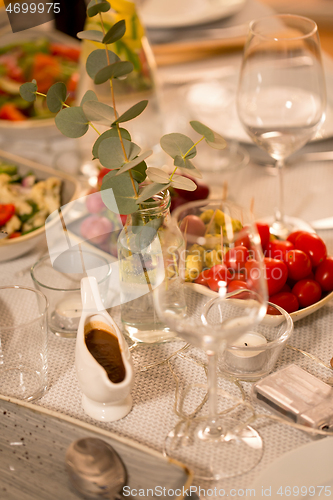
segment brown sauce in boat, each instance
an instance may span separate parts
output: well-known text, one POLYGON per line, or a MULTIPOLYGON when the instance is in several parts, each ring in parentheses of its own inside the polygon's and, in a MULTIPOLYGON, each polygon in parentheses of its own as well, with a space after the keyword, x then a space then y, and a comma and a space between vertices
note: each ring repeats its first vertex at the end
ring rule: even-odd
POLYGON ((126 373, 124 364, 122 358, 119 343, 117 337, 110 332, 99 328, 91 328, 85 335, 85 340, 88 350, 96 360, 106 371, 109 379, 114 383, 119 383, 124 380, 126 373))

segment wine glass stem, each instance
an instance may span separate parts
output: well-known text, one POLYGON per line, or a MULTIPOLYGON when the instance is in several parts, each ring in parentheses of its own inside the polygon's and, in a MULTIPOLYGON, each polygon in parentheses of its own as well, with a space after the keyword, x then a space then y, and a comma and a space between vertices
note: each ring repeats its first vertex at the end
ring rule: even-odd
POLYGON ((203 430, 199 435, 201 439, 214 440, 220 440, 223 435, 223 429, 217 422, 218 411, 217 406, 217 357, 216 352, 210 351, 207 353, 208 363, 208 408, 209 416, 207 421, 203 430))
POLYGON ((284 218, 284 188, 283 184, 284 166, 284 160, 277 160, 276 163, 277 172, 278 180, 278 188, 277 207, 275 211, 275 221, 278 222, 283 222, 284 218))

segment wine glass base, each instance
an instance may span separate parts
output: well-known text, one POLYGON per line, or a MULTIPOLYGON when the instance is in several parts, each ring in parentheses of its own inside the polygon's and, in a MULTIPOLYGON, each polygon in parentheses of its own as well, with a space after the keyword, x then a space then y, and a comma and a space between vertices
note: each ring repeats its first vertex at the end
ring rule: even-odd
MULTIPOLYGON (((176 435, 174 431, 170 432, 165 441, 164 450, 164 454, 169 457, 180 461, 192 470, 196 479, 207 480, 219 480, 234 477, 246 473, 255 467, 261 460, 263 453, 263 442, 258 432, 250 426, 245 427, 236 434, 231 431, 214 436, 210 439, 205 436, 204 425, 199 425, 194 420, 188 428, 184 425, 176 435)), ((234 429, 239 424, 239 420, 222 418, 221 421, 221 426, 230 429, 234 429)))
POLYGON ((303 230, 309 232, 314 232, 314 230, 309 223, 301 219, 295 217, 285 216, 282 221, 276 221, 273 216, 267 216, 269 217, 261 218, 260 220, 269 224, 270 226, 270 233, 278 238, 282 239, 286 239, 289 234, 294 231, 299 230, 303 230))

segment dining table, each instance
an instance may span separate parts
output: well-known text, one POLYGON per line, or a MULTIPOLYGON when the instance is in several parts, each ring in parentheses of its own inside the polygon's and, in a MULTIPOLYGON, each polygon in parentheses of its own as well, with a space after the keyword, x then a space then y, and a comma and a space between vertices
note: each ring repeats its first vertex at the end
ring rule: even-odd
MULTIPOLYGON (((110 423, 95 420, 87 415, 82 408, 82 395, 76 375, 75 362, 76 338, 62 338, 48 332, 48 388, 44 395, 32 404, 37 408, 69 417, 152 450, 158 454, 163 454, 165 440, 181 419, 178 406, 179 395, 189 384, 206 383, 205 358, 203 352, 194 347, 184 348, 185 342, 179 338, 166 343, 130 345, 135 372, 135 382, 132 390, 133 406, 129 414, 121 420, 110 423)), ((203 179, 210 188, 210 197, 221 198, 226 181, 230 198, 245 207, 252 207, 256 218, 261 219, 274 213, 276 197, 276 171, 271 159, 247 139, 241 139, 228 131, 222 103, 215 116, 209 106, 210 85, 219 85, 223 89, 226 82, 235 82, 240 68, 244 40, 239 39, 228 47, 220 45, 206 47, 203 57, 186 57, 186 51, 176 52, 174 47, 163 49, 163 40, 157 40, 156 30, 147 29, 148 39, 156 56, 156 77, 158 82, 161 111, 166 132, 187 130, 188 119, 198 119, 187 98, 194 85, 207 85, 202 111, 209 121, 218 125, 220 120, 228 143, 246 153, 241 167, 232 163, 226 168, 211 167, 209 160, 205 163, 203 154, 203 179)), ((269 418, 271 412, 252 400, 253 382, 231 379, 221 371, 218 376, 219 387, 229 393, 238 401, 245 397, 261 416, 251 424, 261 435, 264 445, 263 457, 259 464, 247 473, 236 477, 217 481, 206 481, 190 475, 192 491, 202 499, 265 497, 275 498, 298 497, 289 487, 307 485, 309 472, 302 473, 296 463, 306 448, 333 438, 316 436, 294 427, 283 417, 276 421, 269 418), (280 472, 284 458, 290 468, 295 467, 295 484, 285 484, 285 479, 281 476, 281 491, 270 485, 275 469, 280 472)), ((327 120, 320 135, 292 156, 285 169, 285 211, 287 215, 298 217, 310 224, 319 219, 333 217, 333 130, 331 121, 333 117, 333 59, 324 51, 323 62, 327 81, 328 107, 327 120), (316 153, 331 152, 332 156, 324 159, 319 155, 306 157, 305 153, 316 153)), ((293 334, 277 360, 274 372, 293 363, 333 387, 333 367, 329 364, 333 356, 333 300, 295 323, 293 334)), ((60 150, 76 161, 70 173, 80 179, 83 194, 89 185, 89 179, 79 167, 77 142, 64 138, 24 137, 13 133, 11 139, 0 137, 1 149, 56 167, 60 150)), ((34 287, 29 268, 48 250, 45 244, 19 257, 0 263, 0 285, 18 285, 34 287)), ((250 19, 271 12, 271 8, 254 0, 248 0, 242 11, 218 23, 220 31, 245 25, 250 19)), ((333 224, 326 229, 318 229, 317 233, 325 242, 329 256, 333 254, 333 224)), ((316 482, 316 473, 328 460, 332 465, 332 455, 322 454, 310 464, 309 468, 316 482)), ((190 414, 198 404, 198 398, 190 391, 185 403, 186 413, 190 414)), ((108 309, 112 317, 121 329, 120 306, 108 309)), ((321 497, 333 495, 332 475, 327 481, 321 497)), ((0 476, 0 498, 4 500, 15 498, 2 489, 0 476)), ((230 103, 226 103, 225 113, 231 113, 230 103)), ((200 464, 201 456, 191 458, 200 464)), ((154 476, 154 465, 150 464, 151 475, 154 476)), ((236 34, 243 39, 244 29, 236 34)), ((205 404, 200 411, 203 415, 207 410, 205 404)), ((52 498, 60 498, 55 490, 52 498)), ((0 399, 0 413, 4 403, 0 399)), ((47 498, 41 494, 40 500, 47 498)))

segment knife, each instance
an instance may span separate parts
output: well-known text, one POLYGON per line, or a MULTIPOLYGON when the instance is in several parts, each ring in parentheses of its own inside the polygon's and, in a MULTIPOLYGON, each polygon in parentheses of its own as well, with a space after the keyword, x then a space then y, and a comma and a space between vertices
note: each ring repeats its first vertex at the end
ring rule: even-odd
POLYGON ((333 217, 329 217, 321 219, 320 219, 310 222, 310 225, 316 230, 324 230, 333 229, 333 217))

